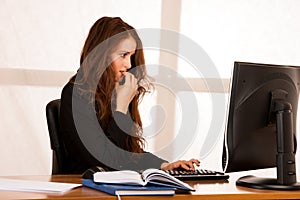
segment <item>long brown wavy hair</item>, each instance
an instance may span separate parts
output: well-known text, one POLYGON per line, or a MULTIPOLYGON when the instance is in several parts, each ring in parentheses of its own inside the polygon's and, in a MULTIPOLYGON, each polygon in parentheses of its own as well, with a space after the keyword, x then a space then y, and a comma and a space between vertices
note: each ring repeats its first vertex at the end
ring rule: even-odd
POLYGON ((138 108, 139 102, 147 90, 151 87, 151 83, 148 81, 146 73, 144 55, 142 43, 135 29, 118 17, 102 17, 96 21, 90 30, 82 50, 80 60, 80 68, 81 74, 79 78, 77 76, 76 81, 80 84, 84 84, 83 93, 90 95, 91 103, 95 103, 96 114, 99 122, 104 132, 113 116, 113 107, 112 100, 114 96, 115 80, 115 74, 111 66, 110 56, 116 46, 123 40, 129 37, 131 37, 135 39, 137 45, 135 53, 131 57, 131 70, 137 79, 138 81, 138 94, 133 99, 129 106, 129 113, 135 125, 131 133, 127 135, 125 150, 137 153, 143 152, 144 144, 144 139, 142 136, 142 123, 138 108))

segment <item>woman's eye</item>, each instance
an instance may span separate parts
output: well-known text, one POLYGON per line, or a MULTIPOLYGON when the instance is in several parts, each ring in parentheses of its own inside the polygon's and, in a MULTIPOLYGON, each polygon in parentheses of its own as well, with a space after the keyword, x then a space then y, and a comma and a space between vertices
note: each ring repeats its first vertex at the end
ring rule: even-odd
POLYGON ((123 53, 119 55, 122 57, 125 57, 129 54, 127 53, 123 53))

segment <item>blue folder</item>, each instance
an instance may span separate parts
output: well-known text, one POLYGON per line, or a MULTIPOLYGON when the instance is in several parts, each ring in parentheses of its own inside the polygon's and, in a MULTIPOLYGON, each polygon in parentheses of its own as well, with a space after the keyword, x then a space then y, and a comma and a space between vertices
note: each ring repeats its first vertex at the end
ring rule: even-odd
POLYGON ((148 184, 146 185, 148 186, 130 185, 116 184, 96 183, 91 179, 84 179, 83 178, 82 183, 84 186, 98 190, 112 195, 122 196, 141 195, 158 195, 171 196, 175 194, 175 188, 173 187, 160 186, 148 184))

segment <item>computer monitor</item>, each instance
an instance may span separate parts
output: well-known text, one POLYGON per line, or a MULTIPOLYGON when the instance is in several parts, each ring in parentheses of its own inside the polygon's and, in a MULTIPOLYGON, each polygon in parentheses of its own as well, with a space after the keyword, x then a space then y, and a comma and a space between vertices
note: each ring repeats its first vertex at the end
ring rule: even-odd
POLYGON ((225 172, 233 172, 273 167, 277 167, 277 178, 261 178, 253 176, 246 176, 239 179, 236 183, 237 185, 263 189, 299 190, 300 184, 297 180, 296 175, 295 157, 296 149, 296 118, 300 87, 300 67, 292 66, 240 62, 235 62, 231 84, 228 118, 224 141, 223 161, 223 167, 225 172))

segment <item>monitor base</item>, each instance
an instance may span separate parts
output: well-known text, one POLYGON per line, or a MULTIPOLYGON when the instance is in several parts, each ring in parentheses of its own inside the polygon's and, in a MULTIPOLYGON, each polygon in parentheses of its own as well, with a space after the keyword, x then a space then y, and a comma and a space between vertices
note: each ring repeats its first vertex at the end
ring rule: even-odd
POLYGON ((252 176, 245 176, 240 178, 236 181, 236 185, 241 186, 253 188, 258 189, 262 189, 281 190, 300 190, 300 182, 297 182, 293 184, 289 185, 284 185, 277 183, 277 179, 273 178, 264 178, 252 176))

